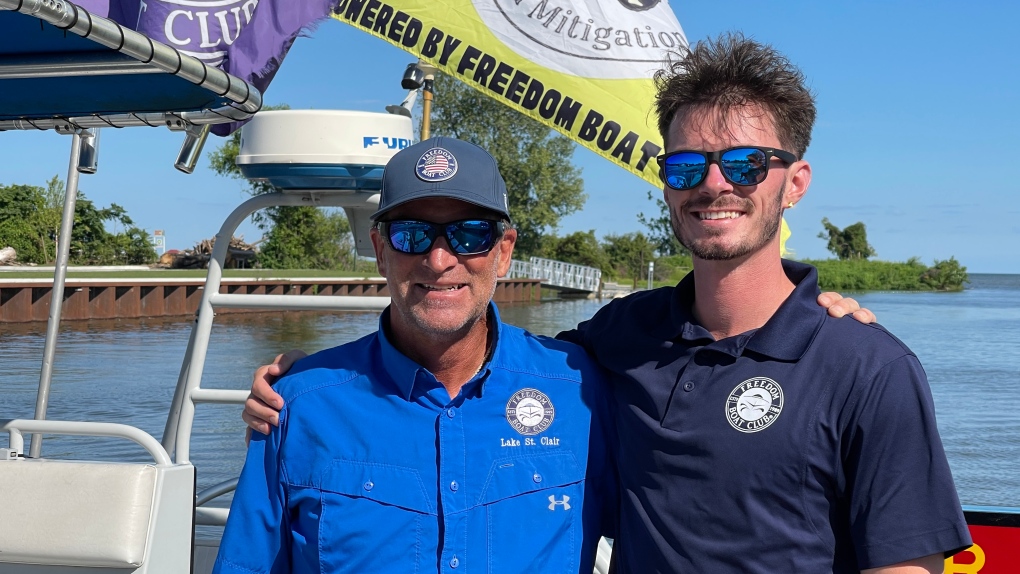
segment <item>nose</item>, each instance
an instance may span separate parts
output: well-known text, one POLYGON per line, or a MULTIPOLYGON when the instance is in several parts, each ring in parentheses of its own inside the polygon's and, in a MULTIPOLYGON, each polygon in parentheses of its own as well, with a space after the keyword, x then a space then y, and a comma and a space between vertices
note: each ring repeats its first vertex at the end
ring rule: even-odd
POLYGON ((456 266, 458 262, 458 255, 453 251, 444 235, 441 235, 436 238, 431 250, 427 253, 424 261, 424 265, 434 272, 439 273, 456 266))
POLYGON ((723 175, 719 165, 713 162, 709 164, 705 179, 697 189, 698 193, 709 195, 717 195, 733 191, 733 186, 723 175))

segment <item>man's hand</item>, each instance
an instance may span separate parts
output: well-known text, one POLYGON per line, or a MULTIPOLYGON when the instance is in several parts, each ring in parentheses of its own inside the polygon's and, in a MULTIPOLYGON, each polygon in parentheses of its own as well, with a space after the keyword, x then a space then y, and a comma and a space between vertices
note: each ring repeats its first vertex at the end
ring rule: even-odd
POLYGON ((817 303, 827 310, 828 314, 833 317, 838 318, 848 315, 865 324, 871 323, 876 321, 876 316, 869 310, 865 308, 861 308, 858 302, 852 298, 844 298, 840 294, 833 292, 822 292, 817 299, 817 303))
POLYGON ((272 389, 272 385, 280 378, 299 360, 308 355, 302 350, 295 349, 277 356, 271 364, 260 366, 254 373, 252 388, 246 403, 241 419, 250 427, 246 438, 250 438, 250 430, 255 430, 265 434, 269 434, 271 425, 276 426, 279 422, 279 411, 283 408, 284 404, 283 398, 272 389))

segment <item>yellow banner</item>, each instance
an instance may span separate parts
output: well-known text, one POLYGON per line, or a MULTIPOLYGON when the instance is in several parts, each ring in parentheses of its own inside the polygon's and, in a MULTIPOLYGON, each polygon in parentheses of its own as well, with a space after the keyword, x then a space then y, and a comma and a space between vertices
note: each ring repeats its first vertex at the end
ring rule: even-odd
POLYGON ((659 68, 668 51, 687 46, 687 40, 666 0, 340 0, 332 17, 392 43, 489 96, 553 128, 618 165, 661 187, 655 158, 663 149, 651 108, 654 91, 652 75, 659 68))

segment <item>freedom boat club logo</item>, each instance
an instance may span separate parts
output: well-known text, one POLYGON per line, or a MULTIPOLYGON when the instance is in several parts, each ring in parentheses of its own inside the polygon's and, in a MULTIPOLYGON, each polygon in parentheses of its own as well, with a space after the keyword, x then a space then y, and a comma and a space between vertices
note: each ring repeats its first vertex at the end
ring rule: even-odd
POLYGON ((516 392, 509 400, 506 407, 506 418, 510 425, 519 433, 523 435, 535 435, 547 430, 553 421, 555 414, 555 409, 547 395, 535 389, 525 388, 516 392))
POLYGON ((437 147, 428 150, 421 156, 416 165, 416 174, 419 179, 428 182, 440 182, 448 180, 454 176, 458 169, 458 163, 454 155, 446 149, 437 147))
POLYGON ((754 377, 743 382, 736 386, 727 398, 726 405, 726 417, 733 428, 744 433, 752 433, 762 431, 773 423, 778 418, 782 411, 784 403, 784 397, 782 387, 774 380, 764 377, 754 377))

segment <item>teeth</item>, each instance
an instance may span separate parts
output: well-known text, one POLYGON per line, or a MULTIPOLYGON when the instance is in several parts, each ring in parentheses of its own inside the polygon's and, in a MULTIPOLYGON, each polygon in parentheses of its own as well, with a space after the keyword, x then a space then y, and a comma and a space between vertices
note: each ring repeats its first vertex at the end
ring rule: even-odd
POLYGON ((452 291, 460 288, 460 285, 442 287, 428 284, 422 284, 427 289, 433 291, 452 291))
POLYGON ((718 211, 714 212, 698 212, 699 219, 704 220, 733 219, 739 217, 742 213, 734 211, 718 211))

